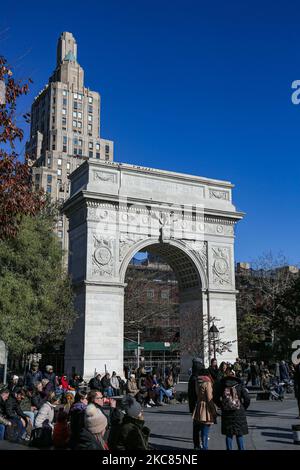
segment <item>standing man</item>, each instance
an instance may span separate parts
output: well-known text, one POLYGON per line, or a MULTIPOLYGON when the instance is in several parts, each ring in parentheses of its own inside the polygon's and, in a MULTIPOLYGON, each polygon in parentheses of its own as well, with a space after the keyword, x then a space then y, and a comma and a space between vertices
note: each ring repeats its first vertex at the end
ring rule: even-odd
POLYGON ((295 398, 297 399, 299 416, 297 417, 300 418, 300 362, 299 364, 295 366, 294 380, 294 384, 295 398))
MULTIPOLYGON (((194 358, 192 364, 192 372, 188 384, 188 394, 189 410, 192 415, 194 411, 197 403, 197 384, 198 378, 201 374, 201 372, 204 368, 201 358, 194 358)), ((194 449, 200 449, 200 432, 201 428, 200 423, 193 419, 193 437, 194 449)))
POLYGON ((32 361, 30 370, 26 373, 24 380, 24 384, 26 387, 33 388, 37 382, 41 382, 43 377, 41 371, 39 370, 39 366, 38 362, 33 362, 32 361))

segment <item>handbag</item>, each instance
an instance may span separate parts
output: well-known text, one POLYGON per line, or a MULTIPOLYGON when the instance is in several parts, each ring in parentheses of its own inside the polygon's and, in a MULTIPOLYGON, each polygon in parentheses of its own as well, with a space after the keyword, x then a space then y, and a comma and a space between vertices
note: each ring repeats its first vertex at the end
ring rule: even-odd
POLYGON ((29 443, 29 446, 33 447, 42 448, 48 448, 52 446, 53 445, 52 434, 52 429, 50 425, 45 422, 49 420, 46 420, 41 428, 36 428, 32 430, 29 443))

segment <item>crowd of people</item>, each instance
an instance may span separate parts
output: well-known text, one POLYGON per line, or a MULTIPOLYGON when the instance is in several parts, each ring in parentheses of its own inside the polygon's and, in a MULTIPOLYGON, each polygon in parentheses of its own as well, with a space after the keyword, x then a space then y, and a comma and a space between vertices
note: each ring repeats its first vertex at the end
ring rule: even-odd
MULTIPOLYGON (((50 365, 41 371, 38 363, 32 363, 29 371, 22 378, 12 374, 8 384, 0 386, 0 440, 5 439, 15 442, 27 442, 34 447, 62 449, 129 450, 137 449, 144 450, 149 449, 149 428, 145 426, 144 408, 157 407, 177 401, 176 384, 178 377, 178 367, 169 365, 163 371, 159 367, 149 370, 143 363, 136 369, 126 369, 122 378, 114 372, 97 373, 87 384, 77 373, 70 379, 65 375, 58 377, 50 365)), ((262 362, 258 364, 237 359, 233 365, 222 361, 219 367, 216 359, 212 359, 209 367, 205 368, 200 359, 195 358, 190 372, 188 387, 188 400, 193 422, 193 441, 195 449, 208 449, 210 427, 221 417, 221 431, 225 436, 227 449, 231 451, 235 435, 238 449, 244 449, 244 435, 248 433, 246 411, 250 403, 250 398, 247 387, 249 382, 256 388, 260 387, 262 391, 268 389, 268 379, 275 379, 285 384, 293 383, 298 402, 300 418, 300 364, 295 368, 282 361, 271 366, 262 362)))
POLYGON ((247 388, 249 381, 254 389, 273 390, 276 382, 278 398, 283 399, 285 391, 291 392, 293 386, 298 404, 300 419, 300 364, 296 367, 292 364, 288 364, 284 360, 269 365, 262 361, 258 365, 255 361, 249 362, 237 358, 234 364, 223 362, 218 366, 217 360, 213 357, 209 367, 205 369, 201 359, 194 358, 190 374, 188 389, 189 407, 193 417, 193 436, 194 448, 207 450, 210 427, 217 422, 217 416, 221 415, 221 433, 225 435, 227 451, 233 449, 233 439, 235 435, 238 450, 244 450, 244 435, 248 434, 248 428, 246 416, 246 411, 250 404, 250 396, 247 388))
POLYGON ((15 442, 29 441, 29 445, 42 448, 51 447, 58 449, 112 449, 125 450, 149 448, 148 441, 150 431, 144 424, 143 408, 165 405, 175 399, 176 391, 171 367, 165 371, 166 375, 158 375, 159 370, 147 371, 143 364, 135 370, 126 370, 123 379, 114 372, 102 374, 98 373, 86 384, 80 376, 76 374, 69 380, 66 375, 57 376, 49 364, 42 373, 38 363, 33 362, 28 372, 22 378, 13 374, 7 386, 0 388, 0 439, 6 439, 15 442))

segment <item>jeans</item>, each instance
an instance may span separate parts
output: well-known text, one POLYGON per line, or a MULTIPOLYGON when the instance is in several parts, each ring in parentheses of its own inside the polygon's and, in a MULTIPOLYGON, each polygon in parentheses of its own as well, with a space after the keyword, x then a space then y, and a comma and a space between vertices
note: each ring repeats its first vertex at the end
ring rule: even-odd
POLYGON ((108 397, 113 397, 113 391, 112 387, 108 387, 108 388, 104 390, 104 395, 106 395, 108 397))
MULTIPOLYGON (((244 445, 244 441, 243 436, 236 436, 237 446, 238 446, 238 450, 245 450, 244 445)), ((228 435, 230 436, 226 436, 226 449, 228 450, 232 450, 233 448, 232 449, 233 440, 233 436, 231 435, 232 436, 228 435)))
POLYGON ((32 423, 32 425, 34 425, 35 417, 37 413, 36 414, 32 411, 24 411, 24 414, 28 416, 30 419, 32 423))
POLYGON ((202 449, 204 450, 208 450, 208 438, 210 429, 210 425, 202 423, 200 425, 201 439, 202 449))
POLYGON ((6 425, 0 424, 0 441, 3 440, 4 440, 5 432, 5 426, 6 425))

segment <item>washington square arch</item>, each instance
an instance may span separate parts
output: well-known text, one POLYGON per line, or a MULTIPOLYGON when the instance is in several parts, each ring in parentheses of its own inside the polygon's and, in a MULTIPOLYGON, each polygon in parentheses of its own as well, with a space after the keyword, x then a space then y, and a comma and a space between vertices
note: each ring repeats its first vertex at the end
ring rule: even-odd
MULTIPOLYGON (((181 338, 185 334, 185 318, 188 313, 199 336, 199 354, 206 363, 210 356, 209 341, 205 342, 212 318, 217 318, 222 328, 222 340, 232 342, 230 350, 222 354, 222 360, 234 361, 237 355, 236 300, 234 260, 234 226, 243 216, 232 203, 232 184, 228 182, 126 164, 90 160, 78 167, 71 175, 71 194, 63 209, 69 220, 69 269, 75 292, 75 299, 78 316, 72 331, 67 337, 65 349, 65 372, 70 373, 75 370, 86 378, 93 376, 95 371, 114 370, 123 375, 124 302, 125 276, 130 259, 139 251, 146 251, 163 257, 176 274, 180 293, 180 312, 181 338)), ((186 371, 191 362, 187 351, 181 351, 181 368, 186 371)))

